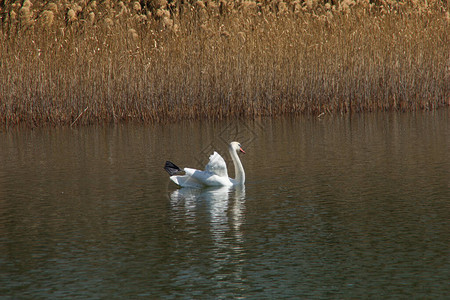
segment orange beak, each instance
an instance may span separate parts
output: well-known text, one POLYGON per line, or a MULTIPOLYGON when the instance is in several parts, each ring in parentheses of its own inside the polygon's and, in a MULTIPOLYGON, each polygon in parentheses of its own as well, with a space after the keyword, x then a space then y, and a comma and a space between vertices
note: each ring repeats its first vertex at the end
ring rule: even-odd
POLYGON ((244 154, 246 154, 246 153, 242 148, 239 149, 240 151, 241 152, 244 154))

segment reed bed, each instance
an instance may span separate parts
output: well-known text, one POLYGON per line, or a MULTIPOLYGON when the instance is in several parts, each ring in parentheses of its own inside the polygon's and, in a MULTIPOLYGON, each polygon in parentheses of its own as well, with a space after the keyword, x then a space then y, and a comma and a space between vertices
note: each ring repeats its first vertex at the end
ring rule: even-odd
POLYGON ((26 1, 0 1, 1 14, 0 45, 0 125, 5 126, 27 124, 31 126, 54 125, 76 125, 109 122, 135 121, 140 122, 170 122, 189 119, 219 119, 241 117, 251 118, 289 114, 347 113, 386 110, 430 110, 450 106, 449 80, 450 75, 449 14, 447 1, 313 1, 166 1, 162 0, 140 1, 26 1))

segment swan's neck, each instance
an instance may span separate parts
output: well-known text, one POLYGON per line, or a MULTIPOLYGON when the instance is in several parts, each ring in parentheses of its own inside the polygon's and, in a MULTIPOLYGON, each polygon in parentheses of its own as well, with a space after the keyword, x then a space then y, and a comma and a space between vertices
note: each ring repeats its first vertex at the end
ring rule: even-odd
POLYGON ((241 162, 236 150, 235 151, 231 145, 230 144, 229 149, 230 155, 233 161, 233 162, 235 169, 235 182, 238 184, 244 184, 245 180, 245 174, 244 169, 241 162))

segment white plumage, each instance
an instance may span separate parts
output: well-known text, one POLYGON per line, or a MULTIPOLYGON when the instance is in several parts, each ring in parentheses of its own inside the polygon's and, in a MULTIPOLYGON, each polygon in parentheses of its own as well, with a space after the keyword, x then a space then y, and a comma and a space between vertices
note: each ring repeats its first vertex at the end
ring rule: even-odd
MULTIPOLYGON (((235 167, 235 172, 236 178, 234 179, 228 177, 227 167, 223 158, 216 151, 209 157, 209 161, 204 171, 191 168, 184 168, 185 175, 174 175, 169 178, 178 185, 184 187, 222 186, 226 186, 243 185, 245 182, 245 173, 237 152, 238 151, 245 153, 238 142, 233 142, 229 144, 229 151, 235 167)), ((180 171, 182 171, 171 162, 172 168, 175 167, 180 171)), ((174 173, 167 170, 170 174, 174 173)))
POLYGON ((205 166, 205 170, 206 172, 210 172, 222 177, 228 177, 227 167, 225 162, 223 158, 216 152, 214 150, 214 153, 209 157, 209 161, 207 165, 205 166))

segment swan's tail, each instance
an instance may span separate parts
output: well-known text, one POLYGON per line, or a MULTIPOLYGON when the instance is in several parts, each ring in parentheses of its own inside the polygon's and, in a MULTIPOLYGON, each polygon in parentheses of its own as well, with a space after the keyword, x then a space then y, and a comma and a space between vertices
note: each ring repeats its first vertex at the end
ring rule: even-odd
POLYGON ((177 166, 173 163, 169 161, 166 161, 164 168, 169 174, 171 176, 179 174, 179 173, 183 171, 177 166))

